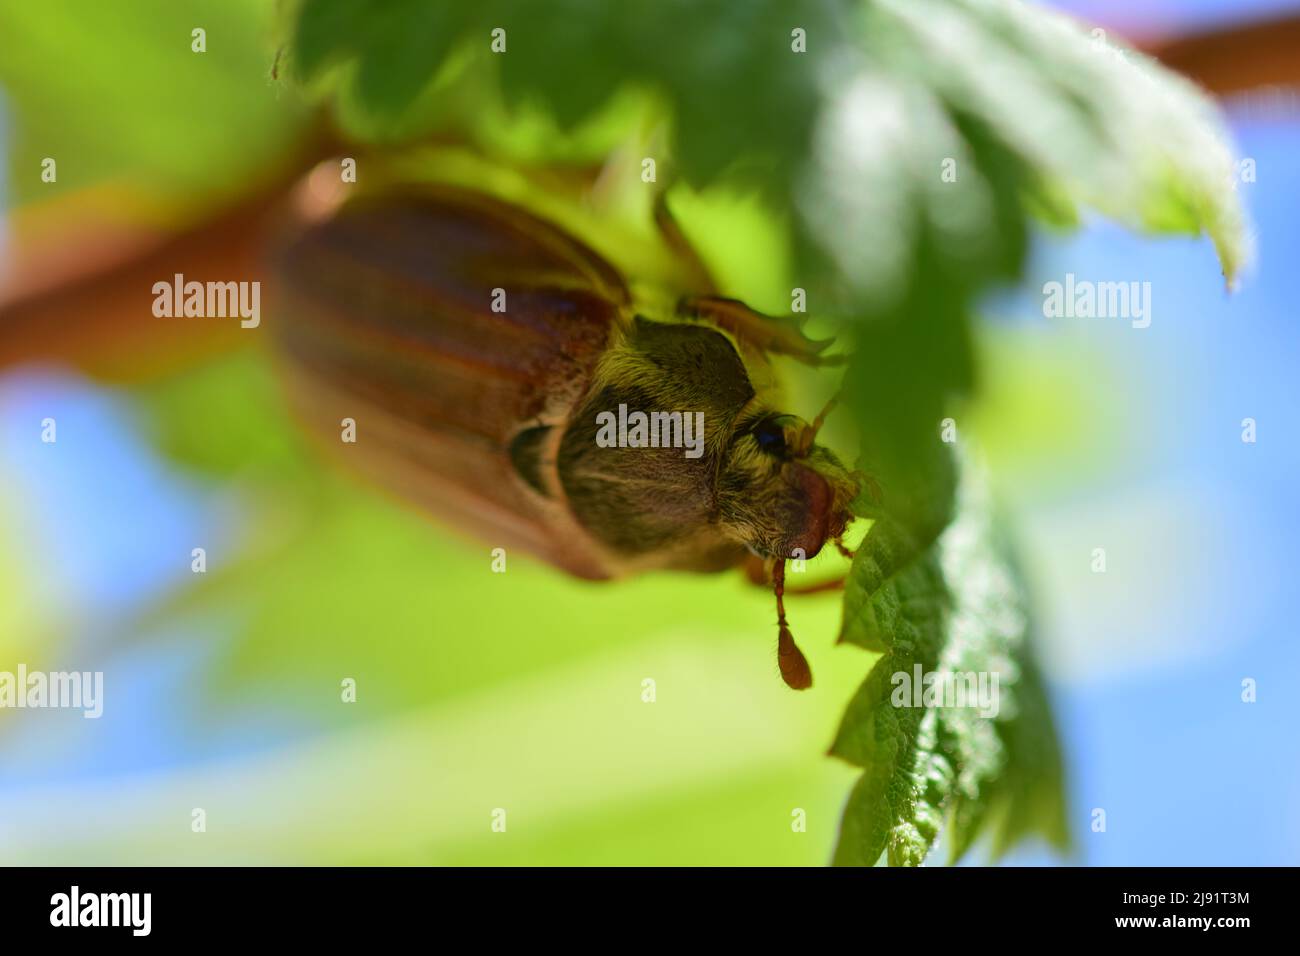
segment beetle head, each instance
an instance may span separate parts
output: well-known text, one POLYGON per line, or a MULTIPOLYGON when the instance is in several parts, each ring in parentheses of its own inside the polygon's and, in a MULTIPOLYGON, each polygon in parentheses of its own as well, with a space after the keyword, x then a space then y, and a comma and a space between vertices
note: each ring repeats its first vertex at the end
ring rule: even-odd
POLYGON ((857 494, 857 480, 832 452, 813 441, 823 415, 812 425, 793 415, 767 412, 744 418, 738 424, 721 466, 718 489, 721 519, 731 534, 764 558, 814 557, 827 542, 841 537, 850 518, 849 504, 857 494))

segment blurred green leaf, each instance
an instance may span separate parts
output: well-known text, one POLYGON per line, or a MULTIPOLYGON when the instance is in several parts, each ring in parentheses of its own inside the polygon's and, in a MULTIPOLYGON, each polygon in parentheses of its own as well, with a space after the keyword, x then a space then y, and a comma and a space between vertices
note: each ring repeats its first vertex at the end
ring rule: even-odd
POLYGON ((298 77, 310 82, 338 63, 342 97, 367 115, 356 117, 344 111, 341 119, 355 132, 381 141, 401 133, 430 129, 445 118, 445 112, 419 96, 449 64, 453 48, 463 52, 473 73, 490 78, 507 110, 539 107, 565 130, 594 115, 620 87, 635 86, 651 91, 667 105, 663 118, 675 117, 674 161, 689 182, 709 182, 727 169, 760 165, 775 172, 772 182, 788 182, 805 154, 819 97, 816 61, 791 53, 791 29, 800 26, 816 36, 827 52, 843 43, 845 5, 834 1, 792 5, 785 0, 759 0, 744 4, 679 0, 606 4, 567 0, 538 4, 520 0, 493 0, 480 4, 403 2, 386 5, 379 14, 361 4, 311 0, 303 5, 292 43, 298 77), (504 30, 505 52, 492 52, 493 30, 504 30), (371 79, 395 72, 399 79, 382 83, 371 79))
POLYGON ((293 481, 303 494, 321 482, 300 431, 291 419, 272 365, 263 353, 253 349, 224 356, 176 375, 136 385, 134 392, 151 445, 187 470, 225 481, 253 474, 293 481))
POLYGON ((306 115, 296 94, 272 84, 272 6, 257 0, 141 0, 128 4, 108 4, 92 0, 64 0, 55 4, 0 4, 0 84, 13 117, 13 141, 8 150, 13 193, 19 203, 105 183, 127 190, 129 198, 154 210, 214 205, 270 177, 290 157, 304 128, 306 115), (57 160, 58 181, 42 183, 40 162, 45 156, 57 160), (191 30, 206 29, 206 52, 192 52, 191 30))
MULTIPOLYGON (((430 128, 448 115, 421 98, 458 49, 463 51, 470 71, 492 82, 507 107, 539 106, 566 128, 596 113, 621 86, 651 90, 658 104, 649 117, 672 124, 674 161, 687 181, 701 185, 732 174, 761 184, 779 211, 797 210, 809 247, 859 304, 902 292, 919 227, 928 221, 942 259, 954 273, 1014 275, 1023 245, 1023 217, 1005 195, 1021 195, 1059 222, 1070 219, 1069 203, 1086 203, 1138 228, 1210 234, 1231 279, 1246 253, 1240 208, 1229 186, 1232 161, 1212 106, 1193 86, 1132 51, 1121 50, 1062 15, 1014 0, 760 0, 745 4, 683 0, 636 0, 619 4, 493 0, 477 4, 396 2, 377 7, 351 1, 305 0, 291 44, 298 76, 312 81, 333 65, 346 65, 338 80, 358 106, 404 130, 421 109, 430 128), (955 160, 957 180, 940 180, 940 162, 955 160), (495 29, 505 30, 505 51, 490 50, 495 29), (807 52, 796 52, 792 32, 804 30, 807 52), (870 230, 870 246, 854 241, 870 230)), ((386 132, 381 124, 366 124, 378 139, 386 132)))
POLYGON ((994 834, 994 853, 1001 853, 1027 834, 1042 833, 1058 846, 1066 846, 1061 759, 1044 690, 1032 655, 1026 601, 980 477, 967 465, 959 488, 957 517, 937 540, 930 541, 887 516, 877 518, 855 557, 846 589, 841 640, 882 653, 848 707, 830 753, 864 770, 846 806, 835 862, 841 865, 873 865, 885 853, 890 865, 920 865, 947 820, 953 861, 960 857, 986 828, 994 834), (950 675, 974 674, 997 680, 997 715, 986 715, 974 706, 913 706, 910 688, 916 685, 917 669, 941 688, 950 675))

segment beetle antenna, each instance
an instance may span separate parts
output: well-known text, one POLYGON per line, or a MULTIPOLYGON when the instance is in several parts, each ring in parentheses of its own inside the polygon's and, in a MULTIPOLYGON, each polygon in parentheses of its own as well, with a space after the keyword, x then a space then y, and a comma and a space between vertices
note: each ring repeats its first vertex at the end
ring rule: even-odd
POLYGON ((775 562, 773 573, 774 592, 776 597, 778 614, 778 638, 777 661, 782 678, 789 687, 796 690, 804 690, 812 686, 812 675, 807 659, 795 643, 787 623, 784 606, 784 558, 775 562))

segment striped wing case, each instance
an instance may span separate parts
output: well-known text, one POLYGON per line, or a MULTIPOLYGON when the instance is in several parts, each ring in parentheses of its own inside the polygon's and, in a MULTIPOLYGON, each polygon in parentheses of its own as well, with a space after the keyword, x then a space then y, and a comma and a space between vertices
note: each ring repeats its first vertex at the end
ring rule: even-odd
POLYGON ((307 228, 276 251, 276 309, 270 317, 297 411, 313 432, 370 478, 493 547, 519 547, 584 578, 603 578, 613 573, 608 558, 554 495, 552 433, 557 434, 585 393, 600 357, 630 320, 629 294, 619 275, 593 251, 555 227, 514 207, 475 193, 438 186, 358 198, 344 205, 331 218, 307 228), (345 417, 356 421, 356 444, 339 440, 345 417))

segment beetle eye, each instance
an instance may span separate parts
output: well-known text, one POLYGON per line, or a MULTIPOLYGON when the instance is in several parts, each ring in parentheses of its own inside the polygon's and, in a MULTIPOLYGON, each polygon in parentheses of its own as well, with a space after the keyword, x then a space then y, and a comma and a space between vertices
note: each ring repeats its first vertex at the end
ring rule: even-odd
POLYGON ((766 453, 774 455, 781 455, 786 451, 785 431, 779 420, 775 418, 769 418, 758 423, 752 431, 760 449, 766 453))

